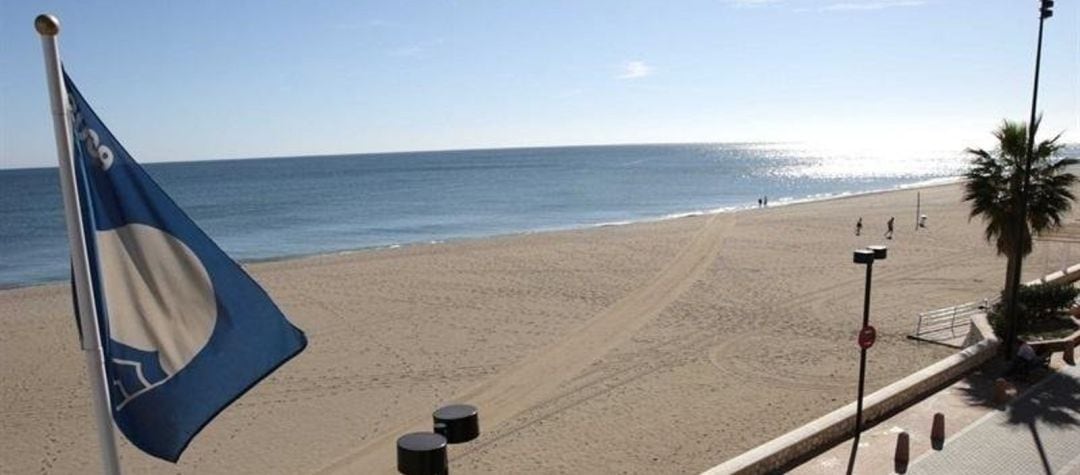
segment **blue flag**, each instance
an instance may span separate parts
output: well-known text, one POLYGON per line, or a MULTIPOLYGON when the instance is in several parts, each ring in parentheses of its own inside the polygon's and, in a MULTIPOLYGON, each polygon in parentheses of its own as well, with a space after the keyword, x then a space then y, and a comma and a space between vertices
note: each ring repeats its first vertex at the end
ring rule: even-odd
POLYGON ((74 139, 75 172, 102 345, 112 413, 116 425, 134 445, 153 456, 175 462, 195 435, 216 415, 255 384, 306 347, 305 333, 292 325, 258 284, 208 238, 136 163, 102 123, 65 73, 74 139))

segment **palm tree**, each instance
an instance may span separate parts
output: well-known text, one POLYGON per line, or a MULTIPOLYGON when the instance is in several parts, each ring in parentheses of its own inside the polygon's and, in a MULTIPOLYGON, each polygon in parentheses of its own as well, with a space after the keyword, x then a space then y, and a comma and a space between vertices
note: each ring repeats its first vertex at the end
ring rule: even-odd
MULTIPOLYGON (((971 168, 966 172, 963 200, 972 202, 969 220, 979 216, 986 223, 985 238, 996 245, 997 254, 1007 256, 1006 292, 1011 292, 1013 271, 1032 250, 1032 234, 1037 235, 1060 226, 1063 217, 1076 199, 1070 188, 1077 182, 1077 176, 1067 171, 1067 167, 1080 163, 1077 159, 1055 157, 1065 146, 1057 143, 1062 134, 1038 143, 1032 151, 1026 206, 1026 222, 1020 223, 1020 214, 1023 204, 1020 194, 1029 134, 1025 123, 1006 121, 993 134, 998 140, 998 147, 991 152, 980 149, 966 149, 967 154, 972 155, 971 168), (1020 243, 1021 255, 1015 255, 1018 239, 1020 243)), ((1040 119, 1035 120, 1034 127, 1037 132, 1040 119)))

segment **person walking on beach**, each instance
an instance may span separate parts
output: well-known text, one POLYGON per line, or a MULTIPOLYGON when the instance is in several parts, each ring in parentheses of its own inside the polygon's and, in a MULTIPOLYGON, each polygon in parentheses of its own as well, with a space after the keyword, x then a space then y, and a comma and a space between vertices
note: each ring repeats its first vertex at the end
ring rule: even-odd
POLYGON ((767 195, 763 197, 763 206, 767 207, 768 205, 768 199, 767 195))
POLYGON ((887 222, 887 230, 884 236, 886 239, 890 240, 893 238, 894 226, 894 222, 895 218, 891 216, 887 222))
POLYGON ((860 236, 863 225, 862 219, 863 218, 859 217, 855 226, 855 234, 856 236, 860 236))
POLYGON ((757 202, 760 209, 761 206, 762 208, 763 202, 762 198, 758 198, 757 202))

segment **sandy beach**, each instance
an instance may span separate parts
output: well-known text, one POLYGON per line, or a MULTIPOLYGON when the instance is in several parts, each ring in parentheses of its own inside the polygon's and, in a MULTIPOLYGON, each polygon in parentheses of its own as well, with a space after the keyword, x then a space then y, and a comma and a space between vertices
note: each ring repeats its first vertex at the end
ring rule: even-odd
MULTIPOLYGON (((246 267, 310 339, 309 348, 226 410, 198 436, 176 466, 144 455, 119 436, 123 466, 128 473, 394 473, 394 439, 407 432, 430 429, 430 411, 449 402, 478 405, 483 433, 478 440, 449 450, 453 473, 697 473, 854 400, 858 358, 855 336, 861 320, 864 268, 852 263, 852 249, 873 244, 888 244, 890 257, 874 266, 872 320, 880 336, 869 357, 868 390, 879 388, 952 353, 951 349, 907 340, 919 312, 993 296, 1003 283, 1005 263, 984 240, 982 222, 970 221, 957 184, 762 209, 575 231, 532 234, 258 263, 246 267), (914 231, 916 192, 929 219, 928 229, 914 231), (897 217, 896 237, 888 242, 882 237, 888 217, 897 217), (863 236, 854 236, 854 222, 863 217, 863 236)), ((90 473, 99 465, 85 372, 66 283, 0 291, 0 428, 0 473, 90 473)), ((1060 264, 1062 249, 1038 244, 1024 271, 1031 279, 1060 264)))

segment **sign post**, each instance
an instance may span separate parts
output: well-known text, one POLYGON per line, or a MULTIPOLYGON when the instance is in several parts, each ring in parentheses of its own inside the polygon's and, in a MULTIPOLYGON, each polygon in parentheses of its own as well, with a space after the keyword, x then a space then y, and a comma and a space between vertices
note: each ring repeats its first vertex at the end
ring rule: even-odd
POLYGON ((847 474, 852 475, 860 437, 862 429, 862 411, 865 381, 866 357, 868 349, 873 346, 876 339, 876 329, 869 324, 869 315, 871 288, 872 267, 875 260, 884 260, 887 256, 887 248, 883 246, 871 246, 866 249, 855 250, 853 261, 858 264, 864 264, 866 268, 864 301, 862 326, 858 336, 858 345, 860 349, 860 361, 856 415, 852 449, 849 459, 847 474))

